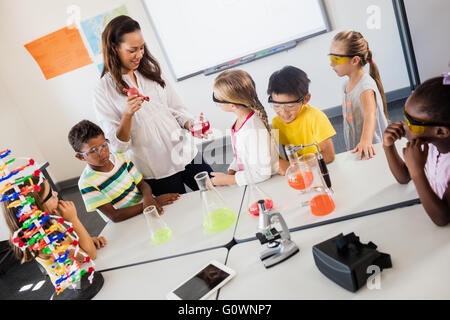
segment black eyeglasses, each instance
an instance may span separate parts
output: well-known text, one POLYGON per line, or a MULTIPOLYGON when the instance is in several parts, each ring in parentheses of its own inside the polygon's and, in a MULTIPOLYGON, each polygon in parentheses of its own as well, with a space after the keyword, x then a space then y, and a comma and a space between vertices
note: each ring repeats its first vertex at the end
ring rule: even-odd
POLYGON ((249 107, 243 104, 232 102, 225 101, 219 100, 215 97, 214 92, 212 95, 212 98, 215 103, 226 104, 232 104, 241 106, 246 108, 250 108, 249 107))
POLYGON ((290 104, 301 103, 304 99, 305 97, 304 96, 299 98, 296 100, 295 101, 283 102, 274 101, 270 95, 268 98, 268 103, 275 104, 290 104))
POLYGON ((44 203, 50 199, 51 199, 53 195, 53 191, 50 185, 51 184, 47 184, 49 185, 49 194, 44 198, 46 199, 43 199, 42 203, 44 203))

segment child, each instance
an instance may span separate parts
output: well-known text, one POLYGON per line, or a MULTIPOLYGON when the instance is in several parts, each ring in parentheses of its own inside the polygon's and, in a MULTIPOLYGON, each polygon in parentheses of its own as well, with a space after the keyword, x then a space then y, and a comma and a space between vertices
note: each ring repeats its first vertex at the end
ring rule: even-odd
MULTIPOLYGON (((272 121, 272 126, 274 130, 278 130, 279 142, 283 147, 290 144, 297 145, 303 145, 313 143, 317 143, 326 163, 334 161, 335 153, 332 138, 336 133, 327 116, 320 110, 308 104, 311 98, 309 91, 309 80, 305 72, 293 66, 287 66, 273 73, 270 77, 267 92, 269 96, 269 101, 277 115, 272 121)), ((279 173, 284 175, 286 170, 289 166, 289 161, 282 159, 279 160, 280 168, 279 173)), ((308 153, 317 153, 316 147, 312 146, 299 150, 298 155, 308 153)))
POLYGON ((272 141, 271 135, 266 113, 257 96, 255 85, 254 81, 248 73, 242 70, 228 70, 221 73, 215 80, 214 85, 213 100, 224 112, 233 112, 237 118, 231 129, 232 143, 235 156, 230 166, 227 174, 216 172, 210 173, 213 177, 211 180, 214 185, 226 185, 237 184, 240 186, 248 184, 261 182, 270 178, 272 174, 276 172, 275 167, 277 163, 278 154, 275 145, 272 141))
POLYGON ((154 198, 150 187, 142 178, 141 174, 127 156, 121 153, 110 153, 108 143, 101 128, 88 120, 83 120, 74 126, 70 131, 68 137, 70 143, 76 154, 77 159, 88 162, 78 182, 80 191, 88 212, 96 210, 105 215, 114 222, 122 221, 142 213, 144 208, 151 205, 155 205, 160 213, 164 213, 161 206, 172 203, 179 198, 179 194, 165 194, 154 198))
POLYGON ((346 76, 350 77, 344 86, 343 111, 344 136, 347 152, 349 149, 353 153, 358 153, 358 158, 360 161, 364 155, 367 159, 372 158, 375 154, 373 144, 381 142, 383 133, 388 123, 388 117, 386 100, 378 69, 372 58, 372 53, 367 42, 359 32, 353 31, 344 31, 337 34, 334 38, 331 47, 329 55, 332 67, 339 77, 346 76), (370 65, 370 75, 367 74, 363 68, 368 62, 370 65))
POLYGON ((399 183, 406 184, 412 179, 415 185, 425 211, 436 225, 443 226, 450 223, 450 84, 444 85, 442 77, 437 77, 428 80, 421 84, 407 100, 404 111, 406 124, 400 121, 390 124, 385 131, 383 137, 383 147, 392 173, 399 183), (394 142, 405 136, 409 140, 403 151, 404 161, 399 157, 394 142))
MULTIPOLYGON (((79 243, 80 249, 94 259, 96 258, 96 248, 102 247, 106 244, 106 240, 102 237, 96 238, 91 238, 87 231, 78 218, 76 210, 73 202, 58 200, 57 196, 57 192, 52 192, 50 185, 46 180, 42 180, 39 191, 33 191, 27 194, 27 197, 33 198, 36 209, 54 215, 62 216, 64 220, 72 223, 72 227, 79 237, 79 243)), ((38 251, 34 251, 29 248, 22 250, 12 243, 12 236, 15 231, 21 228, 24 222, 20 222, 17 216, 19 209, 14 207, 8 208, 11 201, 3 201, 3 212, 6 224, 10 232, 10 236, 11 247, 14 249, 15 257, 23 263, 31 261, 35 258, 38 263, 42 265, 47 272, 54 286, 60 276, 54 272, 55 264, 50 255, 43 252, 42 250, 38 251)), ((39 181, 39 177, 31 177, 32 185, 28 179, 23 184, 18 186, 20 188, 33 185, 38 185, 39 181)), ((57 229, 51 235, 58 234, 66 230, 57 229)), ((45 225, 45 229, 49 228, 52 222, 49 220, 45 225)), ((6 191, 5 195, 14 193, 14 190, 6 191)), ((76 259, 85 260, 80 254, 76 259)))

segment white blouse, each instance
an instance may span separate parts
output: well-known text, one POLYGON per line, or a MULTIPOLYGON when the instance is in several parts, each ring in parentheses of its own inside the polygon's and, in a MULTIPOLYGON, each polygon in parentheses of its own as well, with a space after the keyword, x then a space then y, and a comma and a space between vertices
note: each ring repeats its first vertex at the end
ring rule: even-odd
POLYGON ((279 156, 277 147, 274 141, 264 125, 263 121, 255 114, 249 117, 237 131, 234 131, 232 139, 233 149, 235 153, 234 159, 227 170, 236 170, 235 177, 237 185, 241 186, 246 185, 251 183, 255 184, 269 179, 277 170, 279 156))
MULTIPOLYGON (((128 152, 130 158, 142 174, 145 179, 159 179, 167 177, 184 170, 186 165, 194 159, 198 151, 194 141, 183 127, 187 120, 194 119, 182 103, 170 83, 165 78, 166 85, 164 89, 156 82, 145 78, 139 71, 135 71, 139 92, 144 96, 150 96, 150 101, 144 101, 141 109, 136 112, 132 118, 131 137, 126 143, 118 139, 116 134, 121 122, 123 112, 126 107, 127 96, 118 93, 112 77, 108 72, 99 80, 94 93, 94 108, 100 127, 104 130, 106 138, 110 140, 112 149, 117 152, 128 152)), ((122 79, 131 87, 136 87, 129 76, 125 74, 122 79)))

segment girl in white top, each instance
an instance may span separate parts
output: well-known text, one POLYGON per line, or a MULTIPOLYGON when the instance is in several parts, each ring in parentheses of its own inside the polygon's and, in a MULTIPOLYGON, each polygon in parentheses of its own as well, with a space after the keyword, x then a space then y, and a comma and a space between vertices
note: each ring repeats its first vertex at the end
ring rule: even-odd
POLYGON ((277 172, 278 156, 277 148, 272 139, 266 113, 256 94, 255 83, 248 73, 242 70, 228 70, 223 72, 215 79, 214 88, 213 99, 222 110, 226 112, 233 112, 237 118, 231 129, 232 142, 234 153, 234 158, 228 170, 228 174, 217 172, 211 172, 213 185, 226 185, 237 184, 241 186, 251 183, 257 183, 269 179, 273 173, 277 172))
POLYGON ((129 151, 130 157, 151 187, 155 196, 166 193, 186 193, 184 183, 194 190, 199 189, 193 177, 197 172, 205 171, 212 172, 211 166, 196 158, 198 150, 185 131, 193 120, 170 84, 162 78, 159 64, 147 49, 138 22, 127 16, 119 16, 112 20, 106 27, 102 35, 104 66, 101 78, 95 90, 94 99, 95 111, 99 122, 114 151, 123 153, 129 151), (143 97, 136 95, 127 96, 123 89, 136 88, 142 96, 149 96, 150 100, 145 102, 143 97))

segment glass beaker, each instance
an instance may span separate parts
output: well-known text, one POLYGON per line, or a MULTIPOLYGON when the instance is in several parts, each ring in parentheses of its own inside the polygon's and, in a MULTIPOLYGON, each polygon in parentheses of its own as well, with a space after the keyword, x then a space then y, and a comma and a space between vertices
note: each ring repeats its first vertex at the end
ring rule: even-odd
POLYGON ((269 210, 274 208, 274 204, 272 198, 259 187, 253 183, 249 183, 247 188, 248 192, 247 203, 248 212, 253 215, 255 216, 259 216, 259 212, 258 201, 260 200, 264 200, 264 202, 265 208, 269 210))
POLYGON ((195 137, 207 137, 208 134, 210 129, 210 123, 206 118, 203 113, 200 113, 200 115, 199 120, 198 120, 191 122, 189 126, 190 128, 191 135, 195 137))
POLYGON ((155 206, 152 205, 145 208, 143 212, 145 219, 151 234, 151 238, 154 243, 159 244, 163 243, 170 239, 172 232, 165 222, 160 216, 155 206))
POLYGON ((200 196, 203 208, 203 224, 206 230, 211 231, 222 231, 233 225, 236 219, 236 215, 234 211, 225 204, 225 202, 210 180, 208 172, 204 171, 194 176, 200 191, 200 196))
MULTIPOLYGON (((296 152, 289 154, 289 159, 290 165, 286 171, 286 176, 289 186, 294 189, 300 191, 301 194, 304 194, 312 184, 314 180, 314 174, 310 165, 310 158, 305 158, 302 156, 299 158, 296 152)), ((314 154, 307 154, 314 156, 314 154)), ((318 161, 314 158, 316 162, 318 161)))
POLYGON ((316 216, 324 216, 329 214, 335 210, 335 204, 331 192, 327 187, 323 186, 317 186, 311 189, 311 194, 312 192, 309 202, 311 213, 316 216))

